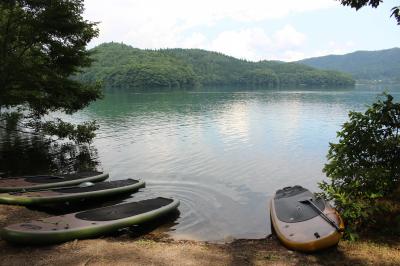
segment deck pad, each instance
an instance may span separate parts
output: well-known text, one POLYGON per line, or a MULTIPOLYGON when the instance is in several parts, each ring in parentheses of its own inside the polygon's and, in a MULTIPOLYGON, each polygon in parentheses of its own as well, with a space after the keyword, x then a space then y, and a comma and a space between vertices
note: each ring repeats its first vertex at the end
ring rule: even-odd
POLYGON ((93 176, 100 174, 100 172, 78 172, 80 173, 71 174, 51 175, 46 175, 28 176, 22 177, 28 182, 40 184, 49 183, 54 183, 73 180, 80 179, 93 176))
POLYGON ((325 208, 325 203, 323 199, 319 198, 317 199, 314 194, 307 190, 299 186, 295 186, 282 189, 277 191, 274 200, 276 214, 279 220, 289 223, 293 223, 305 221, 313 218, 319 215, 319 213, 310 203, 300 201, 305 198, 311 198, 322 212, 325 208))
POLYGON ((142 181, 131 179, 127 179, 125 180, 119 180, 104 182, 93 183, 93 186, 84 187, 74 186, 63 188, 48 189, 36 191, 29 191, 25 192, 21 191, 16 192, 0 193, 0 203, 4 204, 25 205, 34 205, 49 204, 63 202, 70 202, 78 200, 84 200, 96 198, 113 196, 136 192, 140 188, 144 187, 145 183, 142 181))
POLYGON ((117 180, 105 182, 100 182, 96 183, 95 182, 93 186, 83 187, 77 187, 79 186, 68 188, 64 188, 58 189, 56 188, 51 190, 58 193, 80 193, 96 191, 103 190, 111 189, 121 187, 127 186, 135 184, 139 182, 138 180, 130 179, 126 179, 124 180, 117 180))
POLYGON ((94 172, 80 172, 72 174, 52 175, 44 175, 28 176, 16 177, 0 178, 0 192, 18 191, 47 188, 65 186, 77 184, 84 182, 95 182, 102 181, 108 178, 108 173, 97 172, 93 171, 94 172))
POLYGON ((159 197, 158 198, 150 199, 137 202, 133 202, 129 203, 105 207, 97 209, 81 212, 76 214, 76 218, 84 220, 93 221, 106 221, 122 219, 131 216, 142 214, 170 204, 174 200, 165 198, 159 197))

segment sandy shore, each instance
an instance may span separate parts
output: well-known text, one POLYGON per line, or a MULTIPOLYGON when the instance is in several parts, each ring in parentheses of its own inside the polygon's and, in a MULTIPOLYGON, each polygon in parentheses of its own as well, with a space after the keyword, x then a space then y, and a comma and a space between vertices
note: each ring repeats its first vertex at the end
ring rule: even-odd
MULTIPOLYGON (((361 241, 353 243, 342 241, 339 246, 316 254, 305 254, 288 250, 282 246, 273 236, 265 239, 255 240, 237 240, 231 243, 223 244, 216 244, 204 242, 186 241, 174 241, 166 235, 156 231, 141 235, 136 235, 127 230, 125 230, 114 235, 97 239, 77 240, 57 245, 35 247, 15 246, 0 240, 0 265, 148 265, 400 265, 400 240, 383 243, 367 241, 361 241)), ((21 207, 11 206, 0 206, 0 226, 38 218, 43 218, 46 214, 21 207)))

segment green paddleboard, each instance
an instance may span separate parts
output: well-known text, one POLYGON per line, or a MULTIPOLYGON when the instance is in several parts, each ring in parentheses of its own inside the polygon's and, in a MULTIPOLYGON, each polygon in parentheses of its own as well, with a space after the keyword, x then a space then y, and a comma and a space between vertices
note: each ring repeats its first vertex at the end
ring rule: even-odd
POLYGON ((59 243, 77 239, 91 238, 99 236, 130 226, 145 223, 162 216, 176 209, 179 205, 179 200, 158 197, 156 198, 99 208, 86 211, 51 217, 47 218, 8 226, 3 229, 0 234, 1 238, 7 241, 14 243, 29 245, 36 244, 48 244, 59 243))
POLYGON ((74 174, 48 175, 25 176, 19 177, 14 177, 0 178, 0 192, 8 192, 30 190, 60 187, 77 185, 84 182, 97 182, 102 181, 108 178, 108 173, 98 172, 79 172, 74 174))
MULTIPOLYGON (((26 205, 25 206, 57 203, 64 202, 70 202, 79 200, 113 196, 128 193, 132 193, 145 186, 145 182, 132 179, 128 179, 124 180, 118 180, 105 182, 89 183, 85 186, 78 185, 69 187, 40 190, 38 191, 16 192, 0 193, 0 204, 26 205)), ((88 183, 83 183, 84 185, 88 183)))

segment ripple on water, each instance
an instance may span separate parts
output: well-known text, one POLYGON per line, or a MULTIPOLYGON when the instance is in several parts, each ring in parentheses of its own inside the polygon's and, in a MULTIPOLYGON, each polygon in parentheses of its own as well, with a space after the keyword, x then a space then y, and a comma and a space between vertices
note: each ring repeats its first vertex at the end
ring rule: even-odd
POLYGON ((135 194, 132 200, 139 200, 151 197, 172 197, 180 200, 180 216, 174 225, 168 229, 169 234, 175 239, 196 240, 211 241, 215 242, 228 241, 239 238, 262 238, 266 236, 270 233, 270 226, 268 218, 268 196, 260 193, 252 193, 246 186, 236 187, 231 184, 202 184, 194 182, 158 180, 150 181, 146 181, 146 188, 139 193, 135 194))

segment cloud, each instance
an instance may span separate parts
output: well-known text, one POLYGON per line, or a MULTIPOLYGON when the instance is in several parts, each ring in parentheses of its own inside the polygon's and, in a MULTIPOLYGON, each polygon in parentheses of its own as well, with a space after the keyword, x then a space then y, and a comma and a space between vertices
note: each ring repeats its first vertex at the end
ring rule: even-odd
POLYGON ((328 55, 335 54, 339 55, 348 53, 353 51, 356 46, 354 41, 350 40, 349 40, 345 42, 341 42, 331 41, 325 46, 325 49, 321 49, 316 51, 312 56, 315 57, 328 55))
POLYGON ((86 14, 90 19, 101 20, 108 23, 110 18, 115 18, 115 20, 157 20, 161 25, 166 21, 182 22, 189 27, 197 25, 212 24, 219 20, 227 18, 238 21, 258 21, 268 19, 281 18, 293 13, 297 13, 322 9, 337 6, 337 3, 331 0, 282 0, 278 1, 268 0, 248 0, 245 2, 237 0, 220 0, 216 1, 212 0, 195 1, 185 0, 145 0, 85 0, 86 14))
POLYGON ((254 60, 259 60, 260 54, 267 48, 271 46, 271 39, 267 35, 263 29, 259 28, 251 28, 235 31, 225 31, 220 33, 215 39, 210 42, 208 46, 208 50, 218 51, 238 58, 254 60))
POLYGON ((291 60, 300 57, 300 54, 292 51, 289 54, 286 50, 301 47, 304 43, 306 39, 306 35, 298 31, 292 25, 287 25, 285 26, 269 36, 264 29, 259 27, 249 28, 233 31, 235 30, 221 32, 220 34, 205 47, 209 50, 217 51, 236 57, 255 61, 262 60, 291 60))
POLYGON ((294 27, 290 25, 286 25, 286 26, 275 33, 275 39, 276 45, 280 48, 289 48, 299 46, 303 44, 305 40, 306 39, 304 34, 297 31, 294 27))
POLYGON ((285 51, 281 57, 278 59, 280 60, 288 62, 297 61, 306 58, 306 57, 305 53, 297 51, 289 50, 287 51, 285 51))
POLYGON ((204 49, 207 45, 208 40, 206 36, 204 34, 197 32, 195 32, 190 35, 190 36, 183 40, 181 48, 202 48, 204 49))
POLYGON ((91 46, 108 41, 122 41, 141 48, 157 48, 172 47, 183 44, 185 33, 195 27, 204 26, 210 27, 221 21, 226 20, 241 22, 250 22, 281 18, 292 14, 328 8, 337 5, 333 0, 282 0, 278 1, 266 0, 247 0, 246 2, 234 0, 220 0, 216 1, 208 0, 199 1, 177 0, 145 0, 85 0, 85 18, 94 21, 99 21, 100 35, 98 39, 93 42, 91 46))

